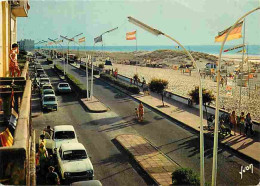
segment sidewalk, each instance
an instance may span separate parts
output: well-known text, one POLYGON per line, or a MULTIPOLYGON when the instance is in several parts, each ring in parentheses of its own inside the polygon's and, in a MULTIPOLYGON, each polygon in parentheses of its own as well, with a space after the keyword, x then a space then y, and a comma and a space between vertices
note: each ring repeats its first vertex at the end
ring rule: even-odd
POLYGON ((159 151, 151 144, 148 141, 141 137, 137 135, 128 134, 124 134, 116 137, 116 139, 126 151, 128 151, 135 160, 150 177, 159 185, 170 185, 172 184, 172 180, 171 176, 172 172, 178 168, 179 168, 179 166, 166 157, 166 156, 159 151))
MULTIPOLYGON (((180 123, 198 132, 199 132, 200 128, 200 123, 199 110, 192 108, 188 107, 188 105, 172 100, 164 99, 165 107, 162 107, 162 102, 160 96, 154 93, 148 96, 144 96, 143 92, 137 95, 133 95, 129 93, 125 90, 122 91, 126 93, 130 96, 139 101, 141 101, 149 107, 150 107, 180 123)), ((228 136, 223 139, 219 139, 220 143, 227 146, 243 155, 248 157, 260 163, 260 148, 259 137, 248 138, 242 135, 238 134, 235 136, 228 136)), ((204 130, 205 136, 213 136, 212 131, 204 130)), ((207 127, 207 121, 204 113, 203 126, 207 127)), ((116 88, 121 90, 122 89, 113 84, 109 83, 116 88)), ((232 133, 233 135, 233 130, 232 133)))

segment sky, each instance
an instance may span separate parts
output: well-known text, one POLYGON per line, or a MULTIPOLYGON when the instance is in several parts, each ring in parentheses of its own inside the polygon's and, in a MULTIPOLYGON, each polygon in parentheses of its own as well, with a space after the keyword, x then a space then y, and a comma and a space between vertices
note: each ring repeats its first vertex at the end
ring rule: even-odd
MULTIPOLYGON (((127 32, 137 30, 137 45, 177 45, 163 36, 155 36, 129 22, 127 17, 131 16, 154 28, 155 28, 173 37, 184 45, 218 45, 221 43, 215 43, 214 39, 218 32, 223 30, 231 26, 242 16, 247 12, 259 6, 260 6, 260 0, 87 0, 72 0, 68 1, 64 0, 30 0, 30 9, 27 18, 18 18, 18 26, 17 30, 18 34, 18 41, 21 39, 32 39, 36 41, 59 38, 60 35, 72 37, 80 33, 84 33, 78 38, 86 36, 86 46, 93 46, 93 39, 104 32, 113 28, 118 27, 118 29, 103 36, 104 45, 109 46, 122 46, 135 45, 136 41, 130 41, 125 39, 127 32)), ((245 42, 250 44, 260 45, 260 10, 259 10, 246 17, 246 37, 245 42)), ((242 39, 226 42, 231 45, 242 43, 242 39)))

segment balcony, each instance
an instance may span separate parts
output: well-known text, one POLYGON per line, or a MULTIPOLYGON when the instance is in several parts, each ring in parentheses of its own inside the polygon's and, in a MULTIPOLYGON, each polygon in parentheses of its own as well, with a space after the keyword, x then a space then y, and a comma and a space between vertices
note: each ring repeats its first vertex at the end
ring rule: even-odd
POLYGON ((11 0, 12 14, 17 17, 28 17, 28 11, 30 8, 29 1, 27 0, 11 0))

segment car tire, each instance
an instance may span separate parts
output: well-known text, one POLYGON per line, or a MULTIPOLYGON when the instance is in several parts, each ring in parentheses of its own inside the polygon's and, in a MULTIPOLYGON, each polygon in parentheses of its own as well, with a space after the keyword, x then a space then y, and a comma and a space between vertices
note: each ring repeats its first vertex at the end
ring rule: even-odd
POLYGON ((93 177, 90 177, 89 180, 93 180, 93 177))

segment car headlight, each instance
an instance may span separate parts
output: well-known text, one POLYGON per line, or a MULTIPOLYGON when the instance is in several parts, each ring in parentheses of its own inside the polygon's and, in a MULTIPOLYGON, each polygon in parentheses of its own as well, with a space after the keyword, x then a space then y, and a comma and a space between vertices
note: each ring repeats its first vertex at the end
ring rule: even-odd
POLYGON ((87 174, 89 175, 93 175, 93 170, 87 170, 87 174))
POLYGON ((68 172, 64 172, 64 177, 69 177, 70 175, 70 173, 68 172))

